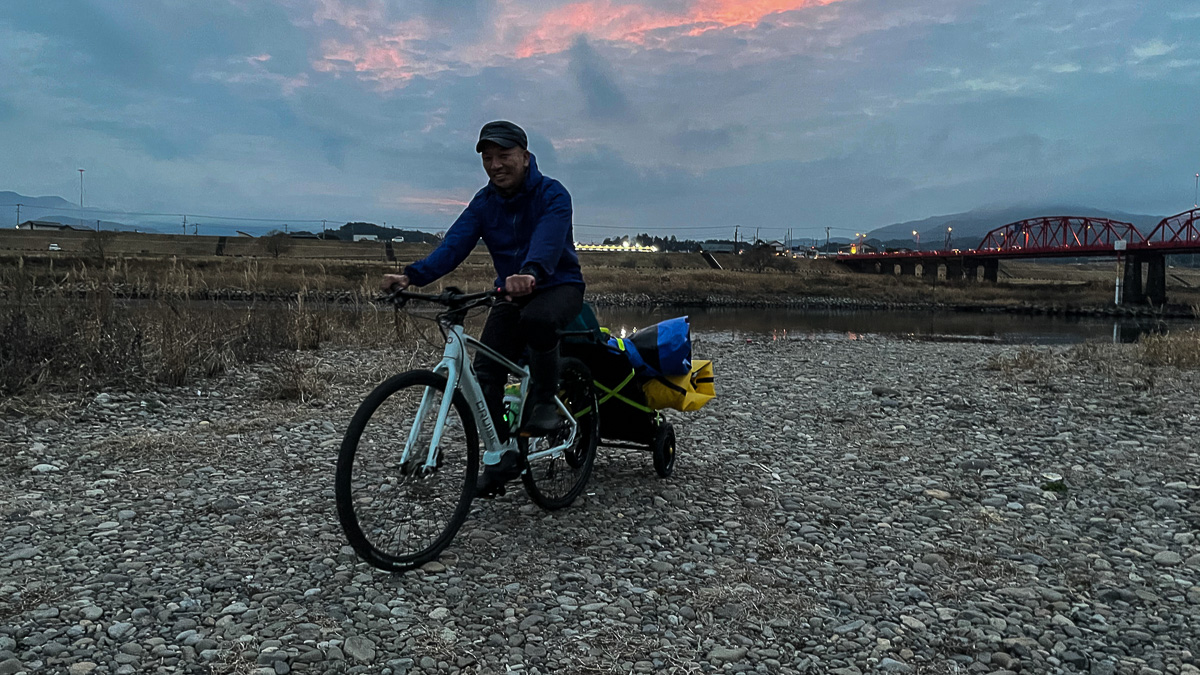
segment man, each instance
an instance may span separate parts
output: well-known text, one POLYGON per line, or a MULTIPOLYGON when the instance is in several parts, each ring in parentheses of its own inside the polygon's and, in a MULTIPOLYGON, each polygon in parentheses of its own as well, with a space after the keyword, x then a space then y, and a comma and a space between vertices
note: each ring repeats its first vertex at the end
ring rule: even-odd
MULTIPOLYGON (((515 362, 527 348, 531 381, 521 435, 540 436, 553 432, 561 422, 553 400, 558 388, 558 333, 581 311, 585 286, 574 247, 570 195, 558 181, 542 175, 528 147, 527 135, 518 125, 505 121, 494 121, 483 126, 476 147, 489 180, 446 233, 443 243, 425 258, 406 267, 403 275, 385 274, 382 284, 384 289, 427 285, 455 269, 482 238, 491 256, 497 275, 495 286, 503 288, 512 301, 492 308, 480 340, 515 362)), ((503 392, 508 373, 489 359, 476 357, 475 367, 484 395, 502 442, 508 441, 508 430, 502 418, 503 392)), ((497 458, 485 454, 484 465, 476 490, 484 495, 521 474, 520 458, 514 448, 497 458)))

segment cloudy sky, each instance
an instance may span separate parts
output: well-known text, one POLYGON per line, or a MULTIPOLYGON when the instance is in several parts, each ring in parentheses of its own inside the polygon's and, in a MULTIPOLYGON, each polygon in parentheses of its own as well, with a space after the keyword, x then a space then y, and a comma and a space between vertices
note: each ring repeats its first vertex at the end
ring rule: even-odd
POLYGON ((485 179, 472 146, 482 122, 505 117, 526 127, 543 172, 561 180, 573 194, 578 238, 585 241, 637 230, 688 236, 731 236, 735 224, 771 237, 861 231, 890 223, 988 206, 1058 203, 1164 215, 1191 208, 1200 151, 1200 1, 1184 0, 208 0, 5 0, 0 15, 0 190, 78 200, 79 168, 86 168, 86 203, 108 209, 295 219, 366 220, 435 231, 444 229, 485 179))

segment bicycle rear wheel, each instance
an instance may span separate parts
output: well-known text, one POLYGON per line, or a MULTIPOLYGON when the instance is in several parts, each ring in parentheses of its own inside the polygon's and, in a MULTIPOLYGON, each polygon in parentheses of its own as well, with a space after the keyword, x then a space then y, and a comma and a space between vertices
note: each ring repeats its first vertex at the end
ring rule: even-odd
POLYGON ((557 447, 569 438, 569 429, 548 436, 534 439, 520 437, 517 442, 528 465, 522 477, 527 492, 534 503, 547 510, 557 510, 570 505, 585 488, 593 467, 599 435, 598 407, 591 372, 583 362, 574 358, 565 358, 561 361, 559 398, 576 419, 577 429, 574 442, 562 452, 538 457, 539 449, 557 447))
POLYGON ((360 405, 347 430, 339 454, 335 482, 335 496, 339 520, 349 542, 361 558, 376 568, 394 572, 403 571, 433 560, 448 546, 470 512, 479 461, 478 434, 463 394, 455 391, 432 466, 427 466, 434 427, 447 383, 444 377, 429 371, 415 370, 393 376, 373 390, 360 405), (408 460, 400 462, 410 436, 413 440, 408 460))

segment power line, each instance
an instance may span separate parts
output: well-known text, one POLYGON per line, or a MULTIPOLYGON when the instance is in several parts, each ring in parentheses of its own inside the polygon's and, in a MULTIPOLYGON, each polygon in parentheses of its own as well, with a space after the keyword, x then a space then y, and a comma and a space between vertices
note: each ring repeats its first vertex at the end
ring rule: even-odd
MULTIPOLYGON (((90 208, 85 211, 94 214, 103 214, 113 216, 171 217, 178 217, 186 215, 201 219, 235 221, 285 223, 320 223, 323 219, 265 218, 207 215, 203 214, 184 214, 180 213, 115 211, 90 208)), ((83 210, 77 207, 49 207, 22 205, 28 208, 33 208, 50 211, 81 213, 83 210)), ((13 204, 5 204, 0 206, 5 207, 19 205, 13 204)))

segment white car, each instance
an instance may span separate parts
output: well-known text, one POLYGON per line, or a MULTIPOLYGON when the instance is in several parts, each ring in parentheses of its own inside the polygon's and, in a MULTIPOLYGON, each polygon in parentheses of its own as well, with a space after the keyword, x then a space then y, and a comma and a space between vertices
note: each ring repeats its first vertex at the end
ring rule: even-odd
POLYGON ((55 243, 50 243, 49 246, 48 250, 53 251, 61 251, 61 248, 59 244, 55 243))

